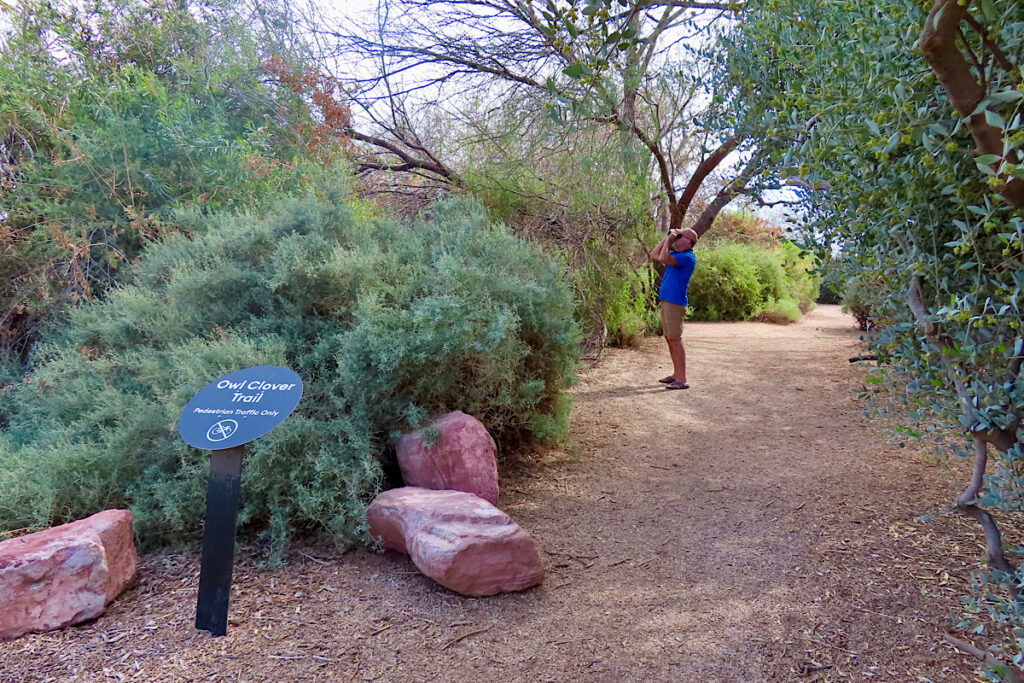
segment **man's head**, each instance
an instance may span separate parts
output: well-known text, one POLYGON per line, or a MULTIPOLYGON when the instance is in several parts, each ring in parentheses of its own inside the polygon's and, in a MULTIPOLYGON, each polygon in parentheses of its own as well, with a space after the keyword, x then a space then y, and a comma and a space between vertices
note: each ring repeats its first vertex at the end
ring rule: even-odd
POLYGON ((671 243, 670 248, 675 251, 690 251, 698 240, 698 234, 691 228, 686 228, 677 232, 675 239, 671 243))

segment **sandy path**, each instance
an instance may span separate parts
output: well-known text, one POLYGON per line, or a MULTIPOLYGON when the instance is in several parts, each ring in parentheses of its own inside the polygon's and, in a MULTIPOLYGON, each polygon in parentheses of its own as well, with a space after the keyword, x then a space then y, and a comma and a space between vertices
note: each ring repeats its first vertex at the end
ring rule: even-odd
POLYGON ((915 454, 887 445, 854 396, 864 374, 846 360, 855 353, 851 321, 834 307, 822 307, 794 326, 747 323, 686 325, 691 390, 666 392, 655 380, 667 373, 662 340, 648 339, 639 350, 610 350, 577 388, 573 444, 538 457, 505 478, 500 506, 535 535, 549 574, 542 587, 520 594, 478 600, 458 597, 419 575, 404 557, 355 551, 338 557, 319 547, 300 548, 289 568, 275 572, 257 570, 248 559, 238 562, 229 636, 215 640, 192 629, 198 559, 193 555, 147 556, 138 583, 96 622, 60 633, 34 635, 0 646, 0 680, 163 680, 602 681, 919 680, 972 680, 973 662, 956 653, 941 637, 979 555, 971 525, 946 514, 922 522, 955 494, 950 473, 915 454))

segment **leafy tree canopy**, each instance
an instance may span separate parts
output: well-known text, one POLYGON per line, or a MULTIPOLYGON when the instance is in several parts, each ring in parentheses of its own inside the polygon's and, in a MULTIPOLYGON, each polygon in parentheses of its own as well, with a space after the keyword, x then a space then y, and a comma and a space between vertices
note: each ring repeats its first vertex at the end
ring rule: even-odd
MULTIPOLYGON (((897 388, 911 422, 896 427, 902 436, 943 443, 958 454, 975 458, 974 475, 957 502, 961 510, 978 518, 986 529, 986 551, 998 578, 1016 571, 1004 555, 993 519, 977 505, 1019 510, 1024 506, 1024 423, 1022 307, 1024 303, 1024 173, 1019 165, 1024 136, 1024 90, 1019 61, 1024 41, 1024 5, 1009 0, 860 3, 836 0, 810 4, 788 0, 755 0, 747 3, 742 29, 728 39, 736 76, 752 97, 767 68, 781 85, 763 94, 782 119, 814 121, 804 140, 785 157, 790 172, 814 181, 816 191, 804 189, 808 239, 839 244, 855 281, 870 284, 859 296, 868 298, 880 357, 890 360, 870 381, 897 388), (967 440, 944 440, 959 431, 967 440)), ((992 614, 1011 627, 1006 634, 1020 664, 1024 630, 1016 600, 1019 574, 1007 583, 1011 601, 989 594, 992 614)))

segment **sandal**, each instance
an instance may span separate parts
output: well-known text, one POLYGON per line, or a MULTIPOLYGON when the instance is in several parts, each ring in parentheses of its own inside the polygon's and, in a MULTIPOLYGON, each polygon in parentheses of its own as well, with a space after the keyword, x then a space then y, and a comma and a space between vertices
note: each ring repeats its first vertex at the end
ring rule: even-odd
POLYGON ((678 380, 675 380, 670 383, 666 384, 666 390, 675 390, 688 389, 689 385, 688 384, 678 380))
POLYGON ((665 384, 669 384, 676 381, 674 377, 672 376, 668 376, 666 377, 658 380, 659 383, 665 384))

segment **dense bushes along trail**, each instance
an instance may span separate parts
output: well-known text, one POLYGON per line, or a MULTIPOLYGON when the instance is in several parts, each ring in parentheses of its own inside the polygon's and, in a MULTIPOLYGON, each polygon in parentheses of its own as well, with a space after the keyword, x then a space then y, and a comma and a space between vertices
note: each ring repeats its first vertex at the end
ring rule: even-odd
POLYGON ((981 568, 981 554, 972 522, 942 512, 957 492, 946 471, 912 452, 885 444, 878 425, 866 424, 856 394, 863 372, 846 361, 854 352, 852 319, 827 305, 788 327, 756 323, 690 323, 685 332, 692 369, 691 391, 666 393, 656 381, 665 371, 660 339, 649 339, 637 350, 611 350, 577 387, 573 431, 577 446, 537 457, 504 477, 500 506, 534 535, 543 551, 548 577, 539 590, 487 599, 461 599, 419 575, 405 557, 356 551, 338 557, 319 547, 294 548, 292 563, 282 571, 259 571, 247 558, 239 561, 228 637, 214 640, 192 628, 198 558, 194 555, 144 556, 139 581, 97 621, 80 628, 0 644, 0 680, 97 679, 103 674, 149 681, 215 676, 224 680, 539 681, 685 681, 800 680, 972 680, 974 661, 954 651, 943 636, 972 570, 981 568))
POLYGON ((54 330, 36 352, 29 380, 0 387, 0 531, 44 526, 86 516, 104 508, 131 507, 143 549, 186 544, 199 537, 208 456, 183 444, 174 426, 182 404, 210 379, 251 365, 286 365, 304 378, 304 397, 294 414, 277 430, 250 445, 242 477, 241 530, 268 538, 276 556, 282 555, 293 532, 321 533, 343 548, 365 536, 365 506, 379 490, 382 460, 396 435, 419 426, 422 419, 459 407, 482 421, 499 442, 556 441, 568 428, 569 397, 563 390, 575 377, 579 344, 569 291, 554 259, 490 220, 479 204, 461 199, 434 203, 430 218, 397 224, 382 220, 360 220, 339 187, 322 197, 280 202, 266 217, 222 215, 205 221, 207 233, 189 238, 179 236, 151 246, 130 283, 110 291, 104 300, 72 308, 67 325, 54 330))

